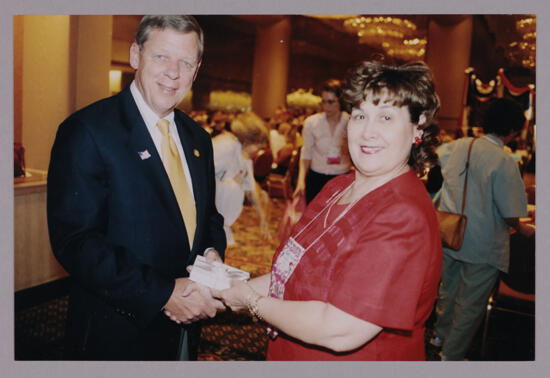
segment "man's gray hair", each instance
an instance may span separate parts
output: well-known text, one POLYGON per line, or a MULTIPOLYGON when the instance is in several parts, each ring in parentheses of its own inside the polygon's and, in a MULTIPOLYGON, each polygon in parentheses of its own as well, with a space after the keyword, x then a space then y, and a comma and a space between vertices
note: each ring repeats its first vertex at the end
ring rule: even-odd
POLYGON ((204 34, 202 29, 195 18, 190 15, 146 15, 141 20, 135 35, 135 41, 139 47, 142 47, 143 45, 148 39, 152 31, 156 29, 173 29, 185 33, 196 32, 198 39, 198 51, 197 62, 201 61, 204 48, 204 34))

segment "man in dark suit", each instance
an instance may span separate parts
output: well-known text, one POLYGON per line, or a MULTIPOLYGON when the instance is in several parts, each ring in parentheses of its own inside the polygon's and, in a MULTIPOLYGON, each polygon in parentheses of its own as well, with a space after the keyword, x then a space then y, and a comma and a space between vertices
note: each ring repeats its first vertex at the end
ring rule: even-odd
POLYGON ((130 50, 130 64, 136 71, 133 83, 117 95, 97 102, 71 115, 60 125, 52 151, 48 177, 48 220, 51 243, 55 256, 72 277, 67 330, 67 359, 104 360, 153 360, 196 359, 200 329, 195 321, 215 316, 217 310, 225 308, 221 302, 213 298, 207 288, 189 281, 186 267, 193 262, 197 254, 204 254, 208 260, 222 260, 226 245, 222 216, 216 211, 212 145, 209 135, 184 113, 174 109, 190 90, 201 62, 204 32, 192 16, 145 16, 141 22, 130 50))

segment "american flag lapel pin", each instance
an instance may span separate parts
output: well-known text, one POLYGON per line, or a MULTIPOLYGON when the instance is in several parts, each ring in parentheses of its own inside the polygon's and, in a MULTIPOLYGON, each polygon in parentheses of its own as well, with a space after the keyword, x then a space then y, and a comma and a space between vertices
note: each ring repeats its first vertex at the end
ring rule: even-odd
POLYGON ((200 154, 198 150, 197 149, 194 149, 194 152, 193 150, 195 157, 199 158, 197 157, 200 157, 200 154))
POLYGON ((141 160, 145 160, 150 158, 151 156, 147 149, 143 151, 138 151, 138 154, 141 159, 141 160))

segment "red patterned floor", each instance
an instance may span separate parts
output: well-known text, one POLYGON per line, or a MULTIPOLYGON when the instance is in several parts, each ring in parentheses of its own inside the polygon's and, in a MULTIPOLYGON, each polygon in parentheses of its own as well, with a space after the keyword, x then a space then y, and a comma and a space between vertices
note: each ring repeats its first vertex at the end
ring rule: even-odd
POLYGON ((276 236, 278 224, 283 212, 284 202, 276 198, 271 200, 269 219, 270 229, 272 236, 272 240, 266 240, 261 236, 259 226, 259 217, 251 205, 245 205, 240 216, 232 227, 233 234, 236 242, 235 244, 227 248, 225 262, 230 265, 247 271, 253 276, 261 275, 269 272, 271 265, 273 255, 279 244, 276 236))
MULTIPOLYGON (((260 322, 255 322, 248 313, 234 313, 228 311, 218 314, 215 318, 203 322, 198 360, 202 361, 255 360, 265 360, 267 341, 264 324, 260 322)), ((273 255, 279 243, 276 237, 278 224, 283 212, 284 201, 277 199, 273 199, 269 216, 270 230, 273 237, 271 241, 265 240, 260 236, 259 217, 251 205, 245 205, 242 213, 232 227, 233 233, 236 243, 226 249, 225 263, 248 271, 252 277, 268 273, 270 269, 273 255)))

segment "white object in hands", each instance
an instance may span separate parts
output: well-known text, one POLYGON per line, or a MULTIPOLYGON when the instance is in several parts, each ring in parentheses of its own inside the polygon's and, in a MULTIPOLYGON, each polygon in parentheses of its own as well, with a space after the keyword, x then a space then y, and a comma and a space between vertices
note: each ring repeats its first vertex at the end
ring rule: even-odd
POLYGON ((209 263, 206 260, 204 256, 198 255, 193 265, 189 279, 193 281, 214 289, 223 290, 231 287, 231 280, 240 280, 244 281, 250 279, 250 274, 247 272, 216 261, 209 263))

